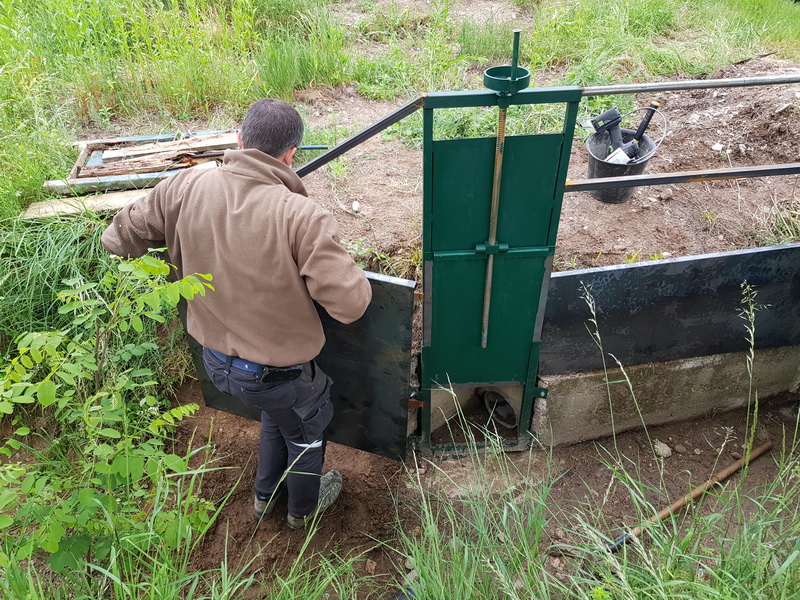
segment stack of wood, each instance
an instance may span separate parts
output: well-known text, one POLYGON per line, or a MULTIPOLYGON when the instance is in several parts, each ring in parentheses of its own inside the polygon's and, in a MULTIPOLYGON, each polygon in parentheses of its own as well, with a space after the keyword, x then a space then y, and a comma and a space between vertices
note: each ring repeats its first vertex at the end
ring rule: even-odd
POLYGON ((214 168, 222 158, 224 150, 237 148, 237 130, 227 130, 188 135, 184 134, 89 140, 74 142, 81 151, 67 179, 47 181, 43 185, 48 191, 71 198, 67 199, 32 204, 25 213, 26 217, 33 218, 61 214, 78 213, 87 209, 97 212, 116 210, 146 194, 144 190, 185 168, 214 168), (114 190, 127 190, 101 194, 96 192, 110 192, 114 190), (96 195, 80 197, 86 194, 96 195))

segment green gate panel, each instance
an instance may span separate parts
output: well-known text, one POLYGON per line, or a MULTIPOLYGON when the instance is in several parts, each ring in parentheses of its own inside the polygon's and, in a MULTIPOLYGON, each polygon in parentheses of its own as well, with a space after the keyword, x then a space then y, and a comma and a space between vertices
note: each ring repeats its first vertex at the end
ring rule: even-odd
MULTIPOLYGON (((431 244, 433 251, 473 250, 476 244, 483 243, 488 240, 492 185, 496 139, 492 138, 475 138, 433 142, 433 198, 431 244)), ((546 246, 563 137, 559 134, 506 137, 501 187, 497 239, 513 247, 546 246)))
POLYGON ((433 268, 433 324, 431 328, 431 343, 423 358, 428 377, 440 384, 455 383, 526 382, 533 338, 533 327, 537 313, 546 258, 502 254, 495 257, 488 341, 487 348, 480 347, 485 270, 486 260, 481 258, 435 262, 433 268))
POLYGON ((432 257, 426 289, 431 293, 426 307, 430 312, 423 348, 423 365, 426 381, 437 384, 528 382, 532 352, 538 353, 539 346, 534 339, 542 285, 553 248, 549 245, 564 136, 560 133, 506 137, 498 219, 497 241, 502 247, 495 256, 488 329, 487 348, 481 347, 481 335, 487 256, 481 246, 488 241, 496 139, 478 138, 432 142, 429 244, 426 257, 432 257))

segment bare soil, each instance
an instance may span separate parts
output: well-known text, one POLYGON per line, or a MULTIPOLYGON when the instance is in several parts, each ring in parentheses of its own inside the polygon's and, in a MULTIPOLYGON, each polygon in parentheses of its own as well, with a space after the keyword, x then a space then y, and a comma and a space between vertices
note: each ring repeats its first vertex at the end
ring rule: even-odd
MULTIPOLYGON (((764 238, 764 226, 773 210, 797 198, 797 177, 755 179, 641 188, 624 204, 604 204, 583 193, 566 194, 556 253, 558 269, 604 265, 660 257, 702 254, 752 246, 764 238)), ((570 505, 589 503, 604 514, 610 526, 635 525, 633 506, 623 489, 616 485, 602 458, 618 450, 635 464, 641 478, 654 486, 650 502, 663 507, 738 457, 745 438, 745 413, 735 412, 687 423, 673 424, 552 451, 535 450, 513 457, 531 476, 560 475, 552 491, 552 504, 561 510, 551 532, 554 540, 569 530, 570 505), (665 460, 652 455, 651 438, 669 445, 673 455, 665 460)), ((669 133, 647 168, 652 173, 800 161, 797 141, 800 137, 800 85, 668 93, 658 98, 669 122, 669 133)), ((421 210, 421 150, 375 138, 348 153, 337 171, 325 167, 304 179, 312 197, 335 214, 344 240, 358 240, 390 257, 420 244, 421 210)), ((227 553, 229 563, 242 564, 256 556, 250 570, 262 569, 265 578, 299 556, 306 534, 289 531, 284 524, 285 502, 274 517, 257 526, 252 516, 252 483, 256 466, 259 424, 203 407, 197 417, 181 424, 180 439, 207 439, 210 431, 219 465, 231 468, 208 475, 205 487, 208 496, 218 500, 233 491, 217 522, 194 557, 194 567, 216 567, 227 553)), ((403 527, 413 532, 414 516, 393 499, 410 499, 415 492, 407 485, 406 469, 416 472, 416 462, 407 465, 330 443, 325 466, 341 470, 346 481, 341 499, 325 516, 309 550, 345 554, 356 549, 370 549, 358 572, 394 580, 403 569, 403 560, 380 543, 394 544, 398 519, 403 527)), ((311 128, 339 124, 358 131, 391 112, 401 103, 364 101, 352 88, 304 91, 296 99, 311 128)), ((796 413, 782 404, 762 409, 759 437, 780 443, 786 429, 793 431, 796 413)), ((712 77, 742 77, 798 73, 799 66, 769 59, 754 59, 716 73, 712 77)), ((474 478, 469 461, 450 460, 437 465, 452 478, 450 492, 455 495, 474 478)), ((776 477, 775 450, 752 464, 747 485, 759 485, 776 477)), ((570 179, 586 177, 586 150, 577 141, 571 154, 570 179)), ((179 401, 203 404, 197 385, 189 382, 179 390, 179 401)), ((424 485, 440 487, 446 483, 424 466, 417 473, 424 485)), ((568 559, 552 557, 555 571, 569 571, 568 559)), ((654 98, 641 96, 636 102, 643 107, 654 98)), ((477 8, 493 7, 492 2, 481 2, 477 8)))
MULTIPOLYGON (((600 202, 585 192, 565 193, 556 252, 556 270, 616 264, 674 256, 685 256, 752 247, 766 240, 765 227, 777 207, 784 207, 798 196, 796 175, 638 188, 629 200, 619 205, 600 202)), ((659 100, 669 128, 665 139, 647 166, 647 174, 795 162, 800 160, 799 133, 800 85, 788 85, 671 92, 656 97, 638 96, 637 106, 647 106, 651 100, 659 100)), ((396 141, 386 141, 377 136, 345 155, 343 168, 336 175, 326 166, 304 178, 312 197, 335 214, 345 240, 360 240, 390 257, 420 243, 422 201, 421 151, 396 141)), ((340 124, 359 131, 390 113, 401 104, 363 100, 351 87, 303 92, 296 98, 310 128, 340 124)), ((756 58, 714 73, 710 78, 733 78, 800 73, 799 65, 765 58, 756 58)), ((584 144, 574 141, 568 178, 574 180, 586 178, 588 157, 584 144)), ((656 116, 651 134, 657 141, 662 133, 656 116)), ((626 124, 635 129, 636 120, 626 124)))
MULTIPOLYGON (((289 530, 285 523, 285 498, 279 503, 274 515, 259 524, 252 515, 252 484, 256 469, 259 423, 204 407, 198 385, 189 382, 180 391, 180 401, 200 403, 199 415, 182 423, 178 436, 185 441, 193 437, 195 445, 210 440, 214 448, 218 470, 206 476, 203 494, 214 501, 231 494, 217 521, 194 554, 192 568, 215 568, 226 558, 232 571, 247 566, 246 573, 258 572, 261 579, 272 580, 276 574, 285 573, 293 560, 318 553, 344 555, 363 552, 363 559, 355 565, 360 576, 374 576, 377 589, 374 597, 383 597, 393 582, 401 581, 406 572, 405 559, 393 549, 399 548, 398 527, 413 534, 419 527, 412 507, 419 493, 409 477, 417 478, 423 487, 456 499, 464 496, 476 482, 473 461, 455 458, 437 461, 434 469, 425 458, 411 457, 404 464, 333 443, 328 445, 325 469, 337 468, 345 477, 341 498, 321 519, 319 529, 306 547, 306 532, 289 530)), ((549 495, 552 518, 544 544, 564 542, 575 528, 574 513, 591 508, 606 524, 611 538, 640 521, 629 494, 608 465, 618 455, 631 473, 651 489, 646 500, 660 510, 741 457, 746 436, 746 412, 736 411, 687 423, 678 423, 620 434, 615 438, 547 450, 538 448, 510 455, 522 476, 543 481, 556 480, 549 495), (673 454, 667 458, 655 457, 651 443, 664 442, 673 454)), ((752 462, 743 487, 752 489, 773 481, 778 474, 776 463, 784 442, 790 443, 795 436, 797 413, 787 394, 762 408, 756 445, 771 439, 775 446, 770 453, 752 462)), ((576 565, 554 550, 550 560, 554 572, 567 575, 576 565)), ((699 510, 706 513, 714 509, 714 499, 707 499, 699 510)), ((726 485, 738 485, 738 473, 726 485)), ((499 471, 483 479, 491 481, 499 476, 499 471)))

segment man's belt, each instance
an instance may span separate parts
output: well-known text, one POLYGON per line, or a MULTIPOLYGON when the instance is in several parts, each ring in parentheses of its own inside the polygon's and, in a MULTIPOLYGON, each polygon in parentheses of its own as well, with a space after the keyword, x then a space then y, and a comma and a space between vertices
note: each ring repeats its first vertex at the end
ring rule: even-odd
POLYGON ((263 383, 281 381, 290 381, 299 377, 302 372, 303 368, 302 364, 278 367, 257 363, 237 357, 230 357, 218 351, 208 348, 212 355, 234 368, 240 370, 256 374, 259 381, 263 383))

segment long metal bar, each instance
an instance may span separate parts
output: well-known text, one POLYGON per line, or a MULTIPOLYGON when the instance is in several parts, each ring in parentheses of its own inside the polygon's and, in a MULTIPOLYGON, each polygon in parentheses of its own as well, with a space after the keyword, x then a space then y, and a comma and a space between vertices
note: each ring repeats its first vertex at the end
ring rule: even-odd
MULTIPOLYGON (((473 91, 447 92, 433 92, 428 94, 424 101, 425 108, 439 109, 448 108, 462 108, 492 106, 496 106, 501 98, 497 93, 490 90, 477 90, 473 91)), ((582 88, 575 86, 559 86, 555 87, 529 88, 518 91, 512 97, 505 97, 511 105, 542 104, 550 104, 580 100, 582 88)))
POLYGON ((800 163, 788 163, 776 165, 766 165, 750 167, 732 168, 671 173, 599 178, 573 181, 567 181, 565 185, 565 192, 573 192, 616 188, 648 186, 741 178, 750 178, 797 174, 800 173, 800 163))
MULTIPOLYGON (((494 169, 490 213, 490 226, 488 244, 492 246, 496 245, 496 237, 499 209, 499 201, 503 162, 507 108, 500 106, 498 120, 494 169)), ((481 334, 481 347, 486 349, 488 342, 488 326, 491 298, 493 275, 494 254, 489 254, 487 258, 485 280, 484 298, 481 334)))
POLYGON ((642 93, 731 87, 741 87, 765 85, 800 83, 800 75, 791 75, 787 76, 774 76, 700 80, 630 84, 585 87, 582 91, 582 97, 594 96, 642 93))
POLYGON ((338 157, 354 147, 360 144, 423 107, 425 100, 425 95, 409 102, 386 117, 378 121, 369 127, 345 140, 328 151, 298 168, 295 172, 299 177, 303 177, 338 157))

